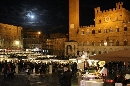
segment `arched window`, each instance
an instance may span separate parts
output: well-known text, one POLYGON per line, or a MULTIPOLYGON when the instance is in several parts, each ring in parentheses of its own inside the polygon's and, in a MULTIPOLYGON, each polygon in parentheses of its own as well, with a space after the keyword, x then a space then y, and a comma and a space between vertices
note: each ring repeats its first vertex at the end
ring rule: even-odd
POLYGON ((119 46, 119 41, 117 40, 116 42, 116 46, 119 46))
POLYGON ((125 25, 124 30, 125 31, 127 31, 127 27, 125 25))
POLYGON ((87 30, 87 34, 90 34, 90 32, 88 28, 87 30))
POLYGON ((91 45, 90 44, 88 40, 87 42, 87 46, 91 45))
POLYGON ((102 45, 101 41, 98 42, 99 46, 103 46, 102 45))
POLYGON ((110 32, 113 32, 113 30, 111 26, 110 28, 110 32))
POLYGON ((95 30, 92 30, 92 34, 95 34, 95 30))
POLYGON ((98 54, 101 54, 101 50, 99 48, 98 54))
POLYGON ((107 29, 104 29, 104 33, 107 33, 107 29))
POLYGON ((95 42, 93 40, 92 42, 92 46, 95 46, 95 42))
POLYGON ((83 35, 84 34, 84 30, 83 29, 81 34, 83 35))
POLYGON ((119 28, 116 28, 116 32, 119 32, 119 28))
POLYGON ((101 19, 100 18, 99 23, 101 23, 101 19))
POLYGON ((101 33, 101 29, 99 27, 98 33, 101 33))
POLYGON ((126 40, 124 40, 124 44, 125 46, 128 45, 128 41, 126 40))

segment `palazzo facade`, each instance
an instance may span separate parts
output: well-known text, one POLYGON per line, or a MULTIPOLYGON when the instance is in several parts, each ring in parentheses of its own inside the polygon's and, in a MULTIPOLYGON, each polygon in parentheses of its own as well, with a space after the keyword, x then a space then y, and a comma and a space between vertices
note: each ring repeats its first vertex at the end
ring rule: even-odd
POLYGON ((101 11, 100 8, 101 7, 94 8, 95 12, 95 17, 94 22, 95 20, 95 25, 85 26, 80 26, 79 23, 79 0, 69 0, 69 41, 67 42, 65 42, 65 56, 80 56, 85 53, 86 53, 89 55, 94 55, 99 54, 106 53, 119 50, 130 49, 130 11, 126 10, 128 9, 123 8, 123 2, 120 2, 116 3, 116 7, 111 9, 101 11))

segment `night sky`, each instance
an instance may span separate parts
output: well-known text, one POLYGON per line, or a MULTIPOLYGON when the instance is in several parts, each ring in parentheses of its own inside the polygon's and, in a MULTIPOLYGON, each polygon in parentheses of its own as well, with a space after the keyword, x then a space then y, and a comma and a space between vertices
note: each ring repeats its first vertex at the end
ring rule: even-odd
MULTIPOLYGON (((10 24, 22 26, 24 28, 32 28, 37 30, 41 30, 46 33, 51 32, 68 32, 68 0, 0 0, 0 23, 10 24)), ((113 8, 115 8, 116 4, 116 2, 123 1, 124 3, 123 7, 124 7, 129 10, 130 10, 130 1, 128 0, 80 0, 80 25, 87 25, 94 24, 94 20, 93 22, 94 16, 94 8, 100 6, 102 11, 103 10, 113 8)))

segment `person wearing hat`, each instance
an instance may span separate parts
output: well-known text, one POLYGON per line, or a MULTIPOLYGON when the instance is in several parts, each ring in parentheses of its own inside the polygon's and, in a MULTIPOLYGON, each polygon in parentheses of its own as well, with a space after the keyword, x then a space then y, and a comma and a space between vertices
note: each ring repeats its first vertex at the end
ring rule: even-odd
POLYGON ((69 71, 68 67, 65 66, 63 69, 63 74, 61 76, 61 86, 71 86, 71 82, 72 74, 70 70, 69 71))

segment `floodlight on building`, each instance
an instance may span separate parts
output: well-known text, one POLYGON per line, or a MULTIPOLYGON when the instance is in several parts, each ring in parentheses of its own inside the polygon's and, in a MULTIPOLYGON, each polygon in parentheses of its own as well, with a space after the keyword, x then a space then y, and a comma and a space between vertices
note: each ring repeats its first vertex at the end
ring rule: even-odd
POLYGON ((21 43, 19 41, 15 41, 15 44, 18 45, 21 43))
POLYGON ((107 41, 104 41, 104 46, 107 46, 107 41))

